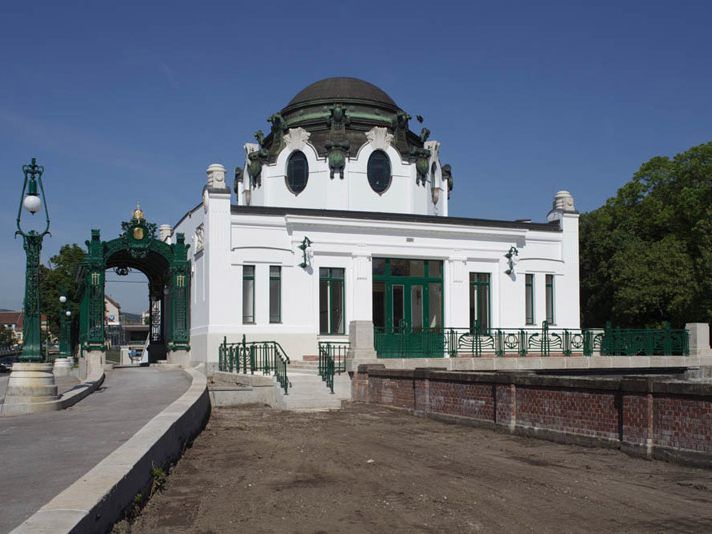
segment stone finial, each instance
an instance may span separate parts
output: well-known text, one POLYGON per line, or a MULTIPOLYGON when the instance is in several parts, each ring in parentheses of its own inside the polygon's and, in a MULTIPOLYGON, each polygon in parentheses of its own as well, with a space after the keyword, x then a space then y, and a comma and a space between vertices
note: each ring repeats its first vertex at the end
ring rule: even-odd
POLYGON ((171 225, 167 224, 162 224, 159 228, 159 238, 162 242, 169 243, 171 238, 172 230, 171 225))
POLYGON ((574 200, 572 195, 567 191, 562 190, 557 192, 554 198, 552 209, 561 211, 566 212, 575 212, 574 200))
POLYGON ((225 181, 226 171, 225 167, 218 163, 212 163, 207 169, 207 178, 208 176, 207 184, 209 189, 223 189, 227 190, 228 188, 225 181))
POLYGON ((574 199, 570 192, 563 190, 556 193, 552 204, 552 208, 546 217, 550 221, 561 219, 561 214, 566 213, 577 213, 574 204, 574 199))

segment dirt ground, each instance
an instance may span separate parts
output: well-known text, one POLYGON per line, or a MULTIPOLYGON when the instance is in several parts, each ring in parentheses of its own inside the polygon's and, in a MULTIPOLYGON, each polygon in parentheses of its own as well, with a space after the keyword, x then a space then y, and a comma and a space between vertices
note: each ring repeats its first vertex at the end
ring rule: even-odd
POLYGON ((265 533, 516 532, 712 532, 712 471, 632 458, 618 451, 563 445, 414 417, 403 412, 356 403, 338 412, 292 413, 257 407, 214 410, 209 424, 171 473, 164 491, 154 496, 130 530, 135 533, 174 532, 208 533, 237 532, 265 533))

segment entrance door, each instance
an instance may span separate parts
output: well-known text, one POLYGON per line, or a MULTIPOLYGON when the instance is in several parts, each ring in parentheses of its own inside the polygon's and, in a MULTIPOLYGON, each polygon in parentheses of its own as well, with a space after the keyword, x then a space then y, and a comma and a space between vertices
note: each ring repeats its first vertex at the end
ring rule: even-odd
POLYGON ((373 318, 375 330, 377 350, 382 357, 413 357, 430 355, 437 356, 442 352, 442 322, 443 296, 442 261, 381 258, 373 258, 373 318))

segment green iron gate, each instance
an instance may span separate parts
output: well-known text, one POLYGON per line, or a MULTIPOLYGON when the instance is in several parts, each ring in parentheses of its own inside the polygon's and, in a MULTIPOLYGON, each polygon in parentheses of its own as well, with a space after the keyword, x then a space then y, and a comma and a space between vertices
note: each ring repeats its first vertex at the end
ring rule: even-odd
POLYGON ((104 293, 105 271, 112 268, 119 276, 128 274, 130 269, 136 269, 144 273, 148 279, 150 300, 151 324, 149 355, 154 360, 164 357, 166 350, 189 350, 190 334, 190 261, 184 235, 178 232, 174 244, 168 244, 156 238, 156 224, 146 222, 142 210, 137 207, 131 220, 121 223, 122 232, 118 238, 102 242, 99 230, 92 229, 91 240, 86 242, 87 252, 79 271, 77 281, 80 304, 80 342, 82 350, 106 350, 104 293))

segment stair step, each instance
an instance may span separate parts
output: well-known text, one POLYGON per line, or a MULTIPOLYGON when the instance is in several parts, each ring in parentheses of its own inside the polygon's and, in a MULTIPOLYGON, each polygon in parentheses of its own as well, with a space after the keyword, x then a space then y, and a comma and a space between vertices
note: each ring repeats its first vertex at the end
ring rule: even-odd
POLYGON ((347 375, 335 375, 334 380, 334 394, 327 388, 326 383, 317 373, 317 366, 294 367, 291 363, 287 376, 291 384, 288 395, 280 394, 278 404, 282 409, 298 411, 311 411, 341 409, 342 400, 350 400, 350 380, 347 375))

